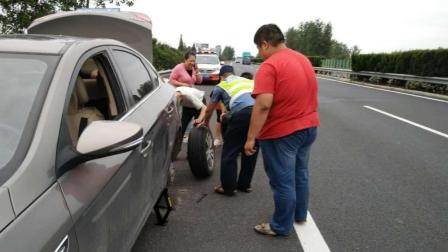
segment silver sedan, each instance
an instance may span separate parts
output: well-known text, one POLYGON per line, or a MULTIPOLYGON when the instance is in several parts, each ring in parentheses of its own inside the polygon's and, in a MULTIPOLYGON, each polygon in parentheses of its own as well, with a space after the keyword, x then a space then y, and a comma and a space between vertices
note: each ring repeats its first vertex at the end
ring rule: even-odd
POLYGON ((20 35, 14 36, 0 36, 0 251, 129 251, 159 197, 166 190, 172 150, 175 146, 180 128, 179 116, 177 112, 174 88, 163 82, 148 60, 135 50, 118 41, 107 39, 89 39, 44 35, 20 35))

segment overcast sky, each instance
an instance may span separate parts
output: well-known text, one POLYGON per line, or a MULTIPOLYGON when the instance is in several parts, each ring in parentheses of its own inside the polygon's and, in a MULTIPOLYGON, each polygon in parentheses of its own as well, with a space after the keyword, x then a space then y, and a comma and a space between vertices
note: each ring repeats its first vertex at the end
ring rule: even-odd
POLYGON ((234 0, 152 0, 136 0, 134 7, 122 7, 122 10, 129 10, 146 13, 153 21, 153 36, 159 40, 177 48, 181 33, 184 41, 188 45, 197 42, 209 43, 211 45, 232 46, 238 55, 243 51, 251 51, 254 55, 257 49, 253 43, 253 36, 258 27, 267 23, 276 23, 285 33, 289 27, 297 27, 301 22, 319 19, 325 22, 331 22, 333 29, 333 38, 350 46, 358 45, 363 53, 378 52, 387 52, 412 49, 428 49, 441 47, 448 48, 448 0, 426 0, 422 1, 390 0, 310 0, 306 1, 296 0, 258 0, 254 1, 234 0))

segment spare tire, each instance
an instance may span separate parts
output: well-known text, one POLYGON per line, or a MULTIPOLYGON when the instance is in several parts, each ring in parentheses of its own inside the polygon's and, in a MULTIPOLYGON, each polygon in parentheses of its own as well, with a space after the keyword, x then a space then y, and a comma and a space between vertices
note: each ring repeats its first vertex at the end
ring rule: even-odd
POLYGON ((189 165, 193 175, 199 178, 205 178, 210 176, 213 172, 215 164, 215 150, 213 142, 213 137, 211 132, 209 128, 205 126, 195 127, 190 131, 188 142, 187 151, 189 165))

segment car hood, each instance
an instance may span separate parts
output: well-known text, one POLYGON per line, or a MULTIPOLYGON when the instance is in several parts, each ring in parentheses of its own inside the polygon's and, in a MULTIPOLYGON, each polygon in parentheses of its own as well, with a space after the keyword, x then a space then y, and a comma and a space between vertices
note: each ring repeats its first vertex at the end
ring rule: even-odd
POLYGON ((218 69, 219 71, 220 65, 214 64, 198 64, 198 68, 200 69, 209 70, 213 70, 218 69))

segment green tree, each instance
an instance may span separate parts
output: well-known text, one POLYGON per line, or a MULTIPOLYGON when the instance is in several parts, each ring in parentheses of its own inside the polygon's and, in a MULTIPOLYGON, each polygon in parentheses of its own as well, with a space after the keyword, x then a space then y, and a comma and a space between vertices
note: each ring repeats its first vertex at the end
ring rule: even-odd
MULTIPOLYGON (((20 1, 8 0, 0 0, 0 33, 19 33, 29 26, 32 21, 37 18, 60 11, 68 11, 80 8, 88 8, 90 5, 90 1, 86 0, 24 0, 20 1)), ((93 2, 96 7, 105 7, 106 2, 113 3, 118 6, 125 4, 129 6, 132 6, 135 0, 94 0, 93 2)))
POLYGON ((158 42, 156 38, 153 38, 152 42, 153 46, 153 64, 156 69, 160 71, 161 70, 166 70, 174 68, 174 66, 182 61, 182 52, 166 44, 165 44, 158 42))
POLYGON ((330 51, 328 57, 331 58, 345 59, 350 57, 351 53, 351 51, 346 44, 339 42, 335 40, 332 40, 332 43, 330 51))
POLYGON ((331 23, 325 23, 318 19, 317 20, 304 22, 300 23, 297 28, 291 27, 286 33, 286 42, 287 46, 293 49, 301 52, 306 55, 311 56, 323 56, 328 57, 330 54, 332 46, 332 27, 331 23))
POLYGON ((178 47, 178 50, 181 52, 185 52, 187 48, 185 43, 183 41, 182 35, 181 33, 178 47))
POLYGON ((232 60, 234 58, 235 54, 235 49, 230 46, 225 46, 221 54, 221 60, 232 60))
POLYGON ((350 49, 351 55, 359 55, 361 53, 361 49, 356 45, 355 45, 350 49))

